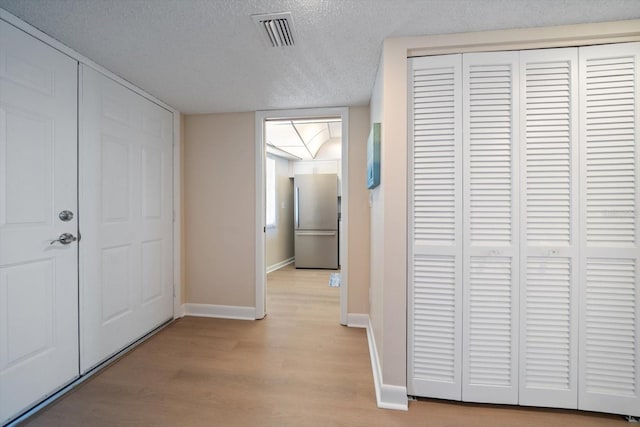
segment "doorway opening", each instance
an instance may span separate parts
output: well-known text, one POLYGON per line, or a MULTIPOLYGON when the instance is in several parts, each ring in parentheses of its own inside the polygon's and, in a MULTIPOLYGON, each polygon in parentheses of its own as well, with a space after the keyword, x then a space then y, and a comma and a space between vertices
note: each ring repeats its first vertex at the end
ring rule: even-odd
POLYGON ((348 108, 321 108, 299 110, 265 111, 256 111, 256 315, 256 319, 263 318, 267 314, 266 299, 267 273, 289 265, 286 269, 294 269, 293 262, 297 268, 324 269, 333 274, 327 286, 340 284, 340 324, 347 324, 348 251, 348 108), (321 187, 331 189, 335 192, 319 191, 325 195, 306 201, 301 189, 321 187), (310 221, 310 213, 318 217, 310 221), (328 223, 319 218, 329 218, 328 223), (267 251, 267 240, 271 247, 267 251))

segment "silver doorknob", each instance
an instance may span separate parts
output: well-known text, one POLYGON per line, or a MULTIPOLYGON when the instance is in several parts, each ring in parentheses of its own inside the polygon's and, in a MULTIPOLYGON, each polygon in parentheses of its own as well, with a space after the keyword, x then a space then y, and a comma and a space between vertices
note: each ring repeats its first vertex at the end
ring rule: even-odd
POLYGON ((59 219, 62 221, 67 222, 72 220, 74 215, 72 214, 74 213, 68 210, 64 210, 59 213, 59 219))
POLYGON ((77 238, 70 233, 62 233, 59 237, 59 238, 50 242, 51 245, 57 242, 63 244, 63 245, 67 245, 77 240, 77 238))

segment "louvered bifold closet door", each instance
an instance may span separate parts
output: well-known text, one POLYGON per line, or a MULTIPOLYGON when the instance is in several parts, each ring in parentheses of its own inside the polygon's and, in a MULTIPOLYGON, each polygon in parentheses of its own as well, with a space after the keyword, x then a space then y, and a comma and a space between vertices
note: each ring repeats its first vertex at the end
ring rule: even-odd
POLYGON ((411 395, 459 400, 461 396, 461 333, 462 225, 461 113, 461 55, 438 56, 411 59, 409 82, 409 177, 409 253, 408 332, 409 336, 408 367, 408 390, 411 395))
POLYGON ((581 247, 580 364, 579 409, 640 416, 640 260, 639 209, 640 199, 639 164, 640 160, 639 135, 640 119, 639 115, 640 43, 631 43, 580 48, 581 170, 581 247))
POLYGON ((578 174, 579 166, 578 143, 578 48, 522 51, 520 55, 520 168, 521 172, 520 193, 520 302, 519 403, 523 405, 577 408, 578 282, 578 249, 579 245, 578 214, 578 174))
POLYGON ((464 205, 463 315, 463 380, 462 399, 466 401, 517 404, 518 400, 518 221, 518 95, 519 89, 518 52, 464 54, 463 61, 463 135, 464 205))

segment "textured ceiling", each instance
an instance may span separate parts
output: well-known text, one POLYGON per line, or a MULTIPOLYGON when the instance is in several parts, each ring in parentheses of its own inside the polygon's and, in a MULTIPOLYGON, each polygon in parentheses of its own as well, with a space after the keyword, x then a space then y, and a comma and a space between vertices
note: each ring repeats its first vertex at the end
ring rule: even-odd
POLYGON ((275 109, 363 105, 368 103, 380 57, 383 38, 400 36, 439 34, 499 29, 559 25, 640 18, 640 0, 0 0, 0 6, 184 113, 230 112, 275 109), (296 46, 288 49, 266 48, 250 16, 254 14, 291 11, 297 33, 296 46))

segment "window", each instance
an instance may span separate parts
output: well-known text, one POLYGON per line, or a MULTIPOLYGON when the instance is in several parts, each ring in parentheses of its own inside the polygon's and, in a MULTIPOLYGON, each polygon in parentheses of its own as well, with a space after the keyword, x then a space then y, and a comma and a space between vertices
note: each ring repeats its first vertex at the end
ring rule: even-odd
POLYGON ((277 219, 276 212, 276 182, 275 163, 275 159, 267 157, 266 162, 266 226, 270 228, 275 228, 277 219))

